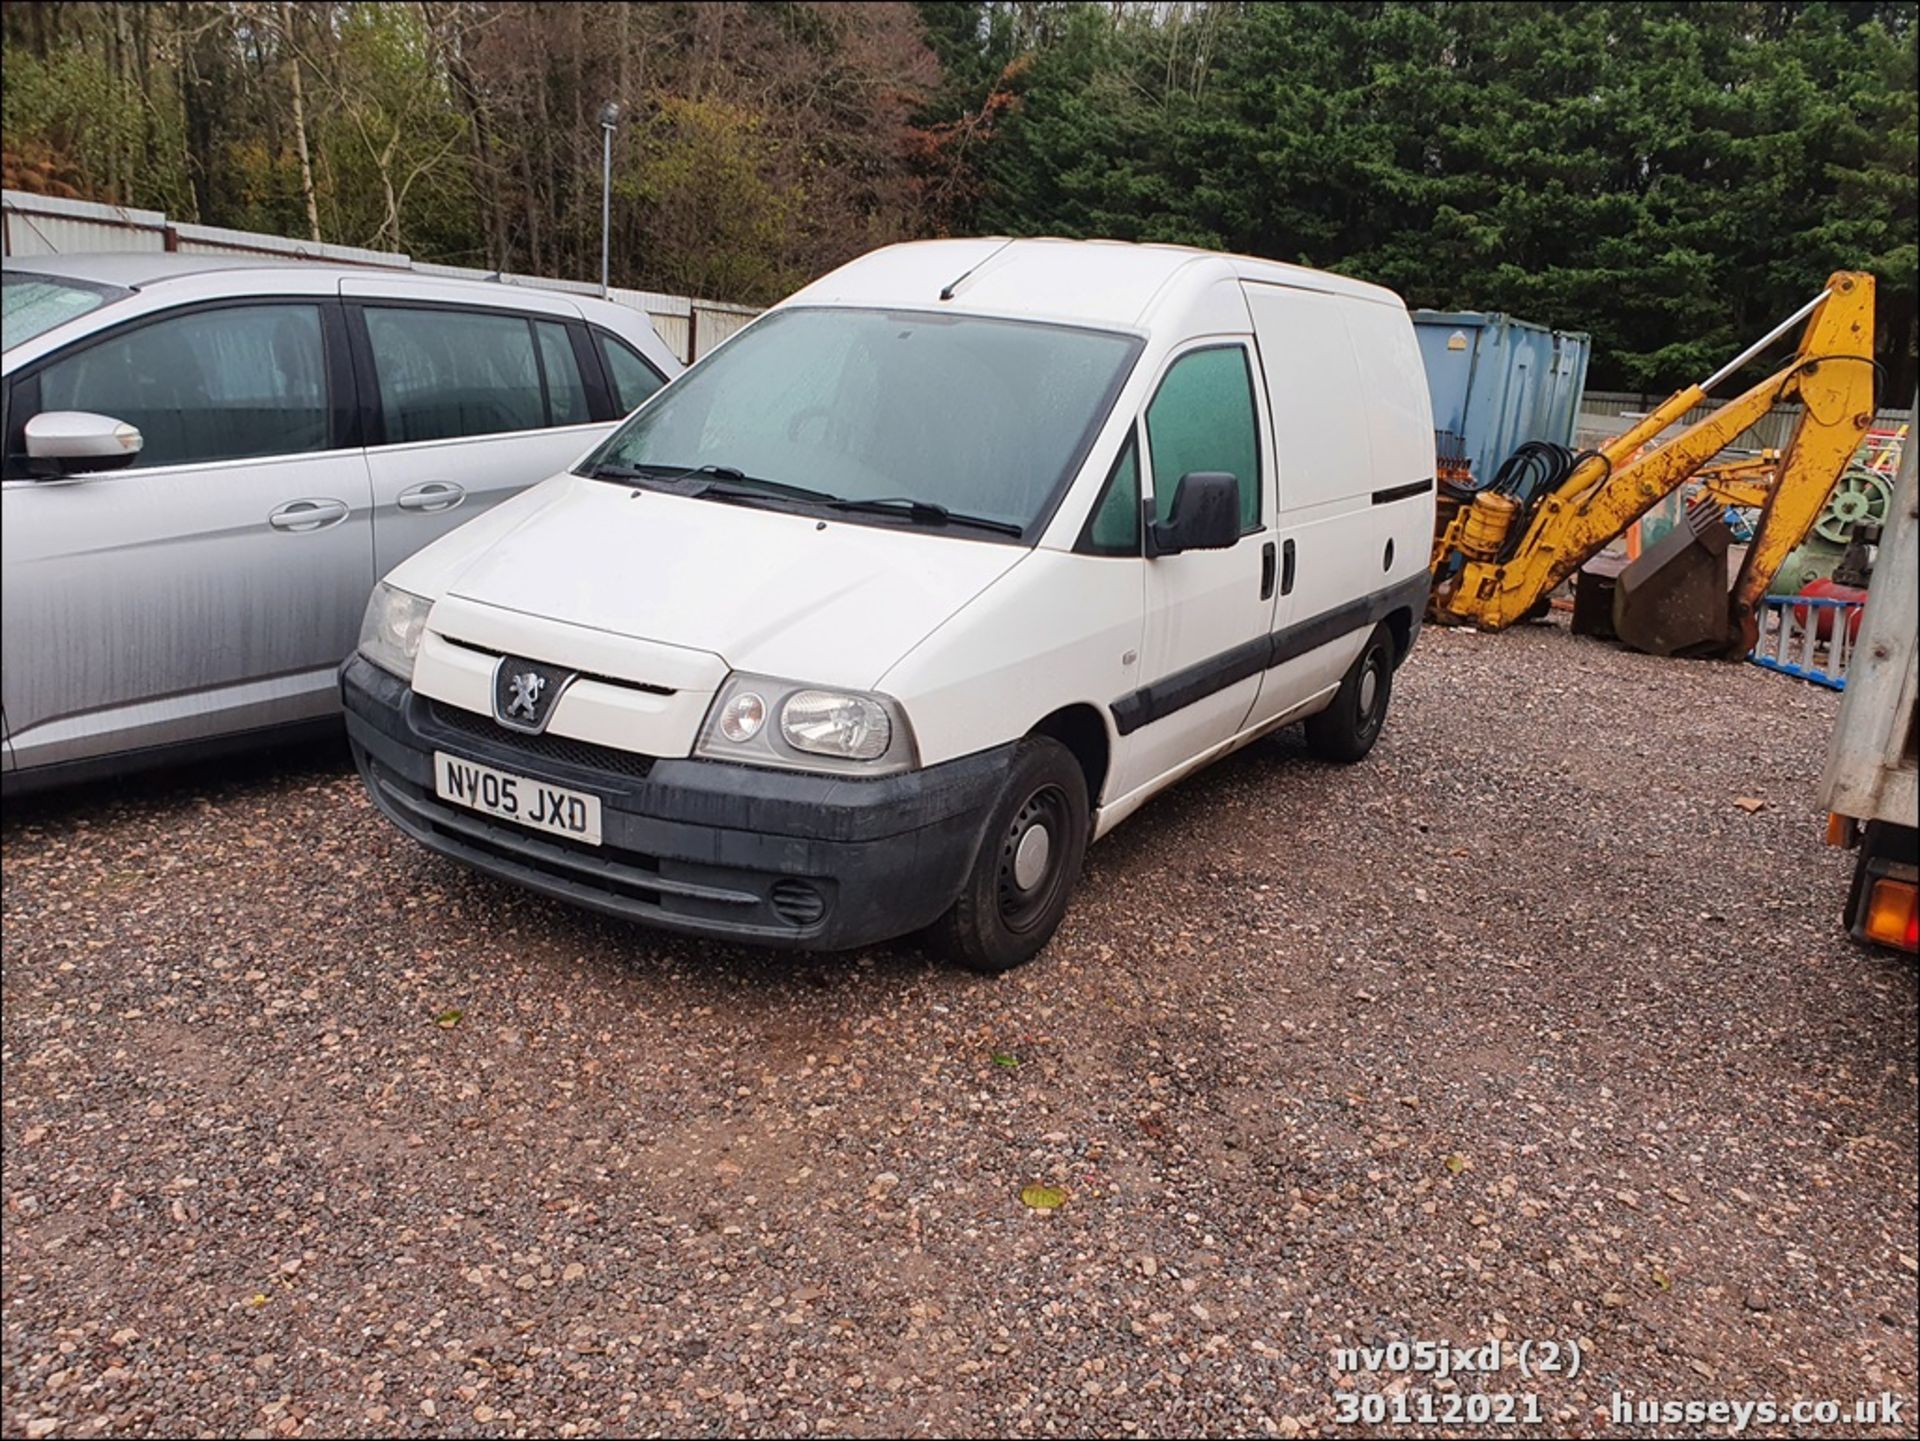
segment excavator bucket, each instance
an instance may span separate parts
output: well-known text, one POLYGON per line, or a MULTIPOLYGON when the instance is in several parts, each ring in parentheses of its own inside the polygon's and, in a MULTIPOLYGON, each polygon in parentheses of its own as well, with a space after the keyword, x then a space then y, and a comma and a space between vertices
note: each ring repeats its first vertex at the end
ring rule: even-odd
POLYGON ((1613 597, 1613 628, 1619 639, 1637 650, 1663 656, 1725 655, 1730 642, 1729 575, 1728 552, 1733 540, 1720 503, 1710 501, 1690 507, 1669 533, 1619 573, 1613 597))
POLYGON ((1587 562, 1576 575, 1571 627, 1572 633, 1610 641, 1618 639, 1613 622, 1615 598, 1620 573, 1630 562, 1624 555, 1603 551, 1587 562))

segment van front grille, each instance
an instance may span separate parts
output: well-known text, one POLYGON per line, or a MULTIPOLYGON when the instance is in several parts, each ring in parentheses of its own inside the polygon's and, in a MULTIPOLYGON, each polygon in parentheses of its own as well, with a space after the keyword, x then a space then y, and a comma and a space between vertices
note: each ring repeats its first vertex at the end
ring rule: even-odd
MULTIPOLYGON (((677 693, 673 687, 647 682, 628 679, 582 670, 556 662, 541 662, 539 657, 528 656, 521 658, 555 666, 569 671, 576 676, 610 686, 656 696, 671 696, 677 693)), ((476 643, 440 632, 439 638, 450 645, 485 657, 497 663, 503 658, 502 653, 476 643)))
POLYGON ((429 703, 432 720, 439 726, 533 758, 589 770, 600 770, 644 780, 649 775, 656 758, 601 745, 548 734, 532 735, 502 727, 488 717, 434 700, 429 703))

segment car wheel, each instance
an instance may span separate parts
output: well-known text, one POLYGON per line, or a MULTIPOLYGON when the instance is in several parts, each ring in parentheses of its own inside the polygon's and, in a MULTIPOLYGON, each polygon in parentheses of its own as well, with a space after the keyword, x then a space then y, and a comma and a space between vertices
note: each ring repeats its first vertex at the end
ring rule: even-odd
POLYGON ((1348 764, 1361 760, 1371 750, 1383 727, 1391 692, 1394 669, 1393 637, 1384 625, 1376 628, 1343 680, 1330 706, 1304 722, 1308 750, 1322 759, 1348 764))
POLYGON ((989 819, 978 854, 957 901, 931 932, 936 947, 963 966, 983 972, 1003 972, 1028 960, 1045 946, 1065 913, 1080 872, 1090 830, 1088 796, 1084 774, 1070 750, 1050 737, 1027 737, 1016 748, 1008 781, 989 819))

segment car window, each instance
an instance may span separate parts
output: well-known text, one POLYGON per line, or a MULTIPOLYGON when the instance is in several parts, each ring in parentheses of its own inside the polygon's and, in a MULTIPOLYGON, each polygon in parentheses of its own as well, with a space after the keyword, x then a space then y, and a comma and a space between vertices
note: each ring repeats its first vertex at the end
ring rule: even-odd
POLYGON ((1103 555, 1139 555, 1141 548, 1141 509, 1137 441, 1131 434, 1110 472, 1100 497, 1089 517, 1079 551, 1103 555))
POLYGON ((592 419, 584 383, 566 326, 556 322, 538 321, 535 325, 547 385, 551 424, 557 426, 588 423, 592 419))
POLYGON ((156 320, 53 361, 40 372, 40 412, 88 410, 138 427, 144 443, 133 464, 143 467, 320 451, 328 447, 328 409, 321 318, 316 305, 265 304, 212 309, 156 320))
POLYGON ((1256 423, 1251 376, 1244 347, 1231 345, 1192 352, 1182 357, 1167 373, 1147 411, 1148 446, 1152 470, 1156 517, 1167 518, 1180 477, 1195 471, 1230 472, 1239 480, 1242 532, 1258 528, 1261 512, 1256 423))
POLYGON ((414 442, 543 428, 547 421, 531 328, 526 317, 435 308, 391 308, 368 306, 364 314, 377 377, 386 442, 414 442))
POLYGON ((651 365, 626 343, 603 332, 597 332, 597 338, 615 390, 616 403, 623 414, 629 414, 664 385, 666 381, 651 365))
POLYGON ((61 324, 133 293, 125 289, 28 272, 8 271, 0 279, 0 335, 8 350, 36 337, 61 324))

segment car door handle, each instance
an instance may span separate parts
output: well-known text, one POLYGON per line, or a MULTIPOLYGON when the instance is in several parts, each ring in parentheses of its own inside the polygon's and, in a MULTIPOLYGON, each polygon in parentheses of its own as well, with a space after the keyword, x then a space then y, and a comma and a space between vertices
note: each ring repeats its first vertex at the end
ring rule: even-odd
POLYGON ((1264 601, 1272 598, 1276 571, 1274 542, 1266 541, 1262 548, 1262 561, 1260 598, 1264 601))
POLYGON ((1296 567, 1296 556, 1295 543, 1291 538, 1283 541, 1282 558, 1281 595, 1290 595, 1295 585, 1296 567))
POLYGON ((329 527, 346 519, 351 512, 347 502, 330 498, 306 498, 289 502, 270 513, 268 521, 273 528, 284 531, 309 532, 329 527))
POLYGON ((396 504, 400 509, 418 512, 436 512, 454 508, 464 499, 466 492, 461 485, 445 482, 427 482, 409 488, 397 495, 396 504))

